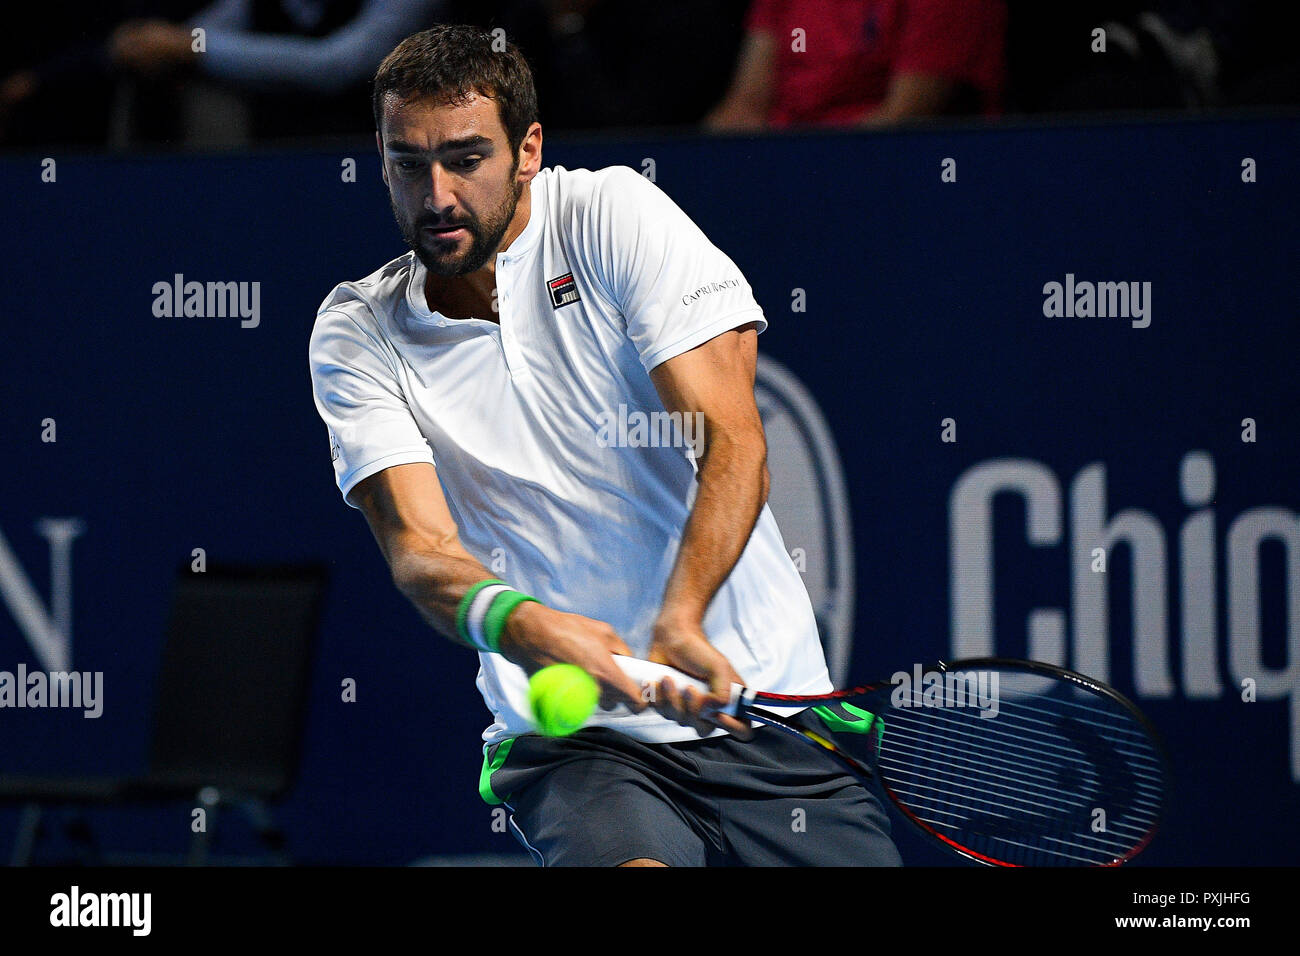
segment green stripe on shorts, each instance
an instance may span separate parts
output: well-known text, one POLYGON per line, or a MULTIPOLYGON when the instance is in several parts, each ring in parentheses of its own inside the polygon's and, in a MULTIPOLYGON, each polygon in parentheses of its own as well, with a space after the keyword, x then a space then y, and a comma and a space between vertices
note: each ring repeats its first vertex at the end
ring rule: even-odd
POLYGON ((483 800, 490 805, 499 805, 503 803, 509 798, 508 793, 505 798, 497 797, 491 786, 491 775, 503 766, 516 738, 511 737, 495 745, 488 745, 484 747, 484 759, 479 782, 479 793, 483 800))

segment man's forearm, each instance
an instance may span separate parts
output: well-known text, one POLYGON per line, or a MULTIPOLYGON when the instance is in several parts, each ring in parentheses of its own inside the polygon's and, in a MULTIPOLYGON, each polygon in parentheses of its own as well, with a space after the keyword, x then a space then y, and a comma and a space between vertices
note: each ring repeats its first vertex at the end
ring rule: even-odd
POLYGON ((723 435, 711 435, 706 456, 700 467, 698 490, 667 585, 659 618, 662 623, 685 623, 698 626, 718 589, 730 574, 748 542, 767 498, 769 487, 765 444, 762 435, 739 437, 723 435))
POLYGON ((395 585, 413 604, 422 617, 429 625, 455 642, 467 646, 472 646, 457 632, 456 621, 461 602, 469 590, 483 580, 496 577, 468 553, 456 554, 431 550, 411 550, 394 559, 392 570, 395 585))
POLYGON ((883 101, 858 120, 860 126, 887 126, 910 119, 940 115, 951 98, 956 86, 952 81, 941 77, 919 74, 898 74, 893 77, 883 101))
MULTIPOLYGON (((563 662, 576 664, 597 679, 608 702, 627 704, 635 713, 646 707, 639 688, 615 663, 610 654, 631 655, 631 651, 609 624, 577 614, 558 611, 531 599, 509 606, 510 596, 504 593, 490 600, 494 611, 499 600, 509 602, 497 624, 499 634, 494 644, 490 635, 493 625, 484 621, 482 630, 489 635, 487 644, 504 658, 532 673, 546 665, 563 662)), ((495 576, 467 553, 453 553, 444 549, 405 550, 393 563, 393 576, 396 584, 430 625, 461 645, 482 650, 460 635, 456 622, 461 603, 472 587, 495 576)), ((471 601, 469 633, 475 632, 473 621, 478 598, 471 601)))

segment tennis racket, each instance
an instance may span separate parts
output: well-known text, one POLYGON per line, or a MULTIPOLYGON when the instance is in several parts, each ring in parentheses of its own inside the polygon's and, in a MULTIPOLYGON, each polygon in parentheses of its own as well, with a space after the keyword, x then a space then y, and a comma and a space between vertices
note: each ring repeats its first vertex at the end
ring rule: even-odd
MULTIPOLYGON (((903 816, 939 845, 979 864, 1002 866, 1114 866, 1132 859, 1151 842, 1160 820, 1169 774, 1166 753, 1152 725, 1132 702, 1104 683, 1054 665, 1026 660, 978 658, 918 667, 878 682, 824 694, 801 696, 759 692, 736 686, 724 712, 768 725, 823 750, 867 784, 875 779, 903 816), (811 707, 820 720, 795 715, 811 707)), ((664 665, 616 655, 621 668, 646 689, 667 675, 680 690, 688 686, 707 692, 705 683, 664 665)))

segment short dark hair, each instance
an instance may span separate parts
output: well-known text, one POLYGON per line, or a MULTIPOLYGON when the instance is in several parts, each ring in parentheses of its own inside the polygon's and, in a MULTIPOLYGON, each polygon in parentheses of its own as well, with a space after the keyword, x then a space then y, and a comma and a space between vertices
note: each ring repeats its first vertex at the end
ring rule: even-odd
POLYGON ((512 43, 503 41, 505 35, 492 33, 473 26, 442 24, 407 37, 381 63, 374 78, 372 101, 376 129, 380 129, 385 97, 391 92, 403 100, 430 97, 452 103, 462 102, 473 92, 494 99, 512 151, 517 152, 529 127, 538 120, 537 96, 531 70, 521 51, 512 43))

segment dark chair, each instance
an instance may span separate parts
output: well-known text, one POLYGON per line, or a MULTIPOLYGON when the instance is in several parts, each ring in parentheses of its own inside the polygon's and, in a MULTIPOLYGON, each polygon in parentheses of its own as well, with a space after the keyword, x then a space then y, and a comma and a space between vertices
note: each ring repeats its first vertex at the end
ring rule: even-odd
MULTIPOLYGON (((0 803, 22 803, 24 809, 11 863, 29 864, 42 832, 42 816, 47 808, 191 800, 207 811, 206 830, 193 836, 187 862, 206 863, 218 812, 229 807, 245 814, 273 862, 288 862, 281 835, 266 805, 287 794, 297 776, 314 648, 328 575, 321 565, 263 566, 209 566, 205 572, 180 569, 173 595, 154 712, 148 772, 136 777, 70 777, 0 776, 0 803)), ((68 832, 98 857, 89 828, 79 825, 68 832)))

